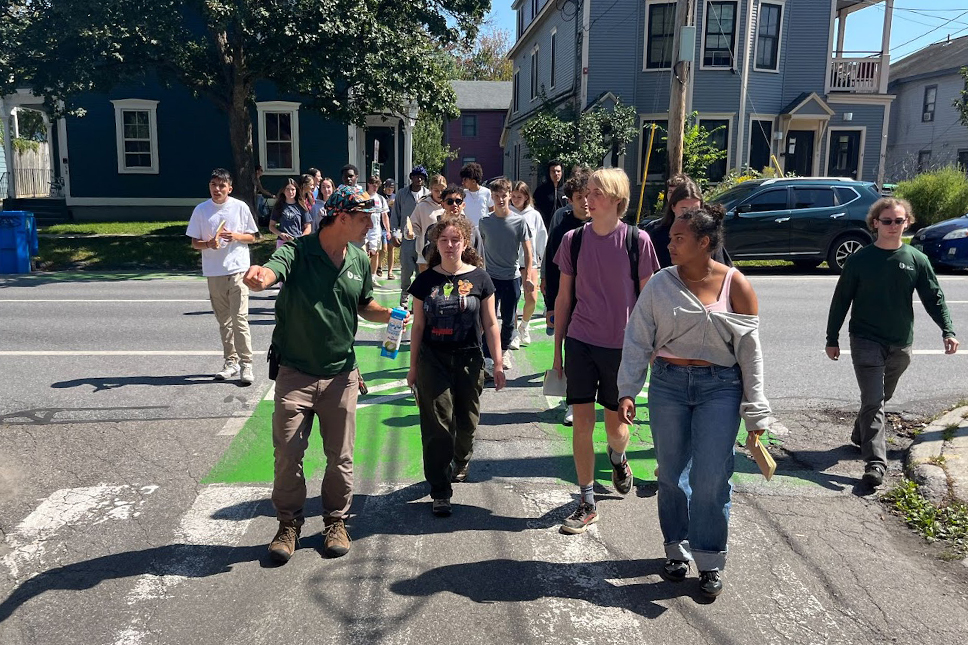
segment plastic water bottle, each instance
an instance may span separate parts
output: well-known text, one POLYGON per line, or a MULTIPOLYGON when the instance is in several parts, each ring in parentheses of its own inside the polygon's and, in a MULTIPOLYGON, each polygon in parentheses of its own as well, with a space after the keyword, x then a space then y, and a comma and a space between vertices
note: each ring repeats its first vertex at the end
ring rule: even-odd
POLYGON ((381 356, 387 357, 393 359, 397 357, 399 350, 404 329, 404 321, 408 313, 406 309, 398 307, 392 310, 391 315, 386 331, 385 337, 381 351, 381 356))

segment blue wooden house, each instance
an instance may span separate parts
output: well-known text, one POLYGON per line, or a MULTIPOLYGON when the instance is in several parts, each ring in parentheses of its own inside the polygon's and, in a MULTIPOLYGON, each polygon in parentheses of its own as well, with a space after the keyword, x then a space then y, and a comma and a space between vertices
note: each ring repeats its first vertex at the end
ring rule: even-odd
MULTIPOLYGON (((197 98, 182 86, 167 88, 149 79, 145 83, 115 88, 110 94, 85 94, 78 102, 86 114, 51 120, 45 145, 48 160, 31 168, 17 167, 18 156, 11 150, 11 136, 4 136, 4 207, 35 211, 42 219, 111 220, 187 219, 195 205, 208 198, 207 182, 214 167, 233 168, 227 117, 205 99, 197 98)), ((378 163, 382 178, 407 178, 412 158, 412 129, 416 116, 415 106, 408 114, 376 114, 368 117, 365 127, 348 126, 303 108, 299 96, 280 96, 269 83, 259 86, 252 116, 256 162, 264 167, 263 186, 275 192, 289 176, 295 178, 311 166, 320 169, 323 175, 339 180, 339 170, 345 163, 355 163, 363 177, 378 163)), ((18 113, 27 109, 44 110, 42 99, 24 90, 0 98, 0 119, 16 127, 18 113)))
MULTIPOLYGON (((696 35, 686 102, 687 113, 695 112, 728 157, 708 170, 714 182, 733 170, 766 168, 774 154, 783 169, 801 176, 843 176, 882 183, 892 96, 887 91, 893 0, 693 0, 696 35), (881 39, 864 52, 843 51, 848 14, 875 4, 883 4, 881 39)), ((558 107, 570 103, 581 111, 617 100, 636 107, 641 134, 622 157, 605 158, 603 164, 623 166, 637 186, 641 183, 643 153, 651 123, 667 127, 673 69, 676 3, 662 0, 515 0, 517 39, 509 55, 513 62, 514 91, 505 126, 505 172, 511 177, 540 181, 520 134, 521 128, 542 104, 542 96, 558 107)), ((652 155, 647 181, 660 181, 667 170, 663 153, 652 155)))

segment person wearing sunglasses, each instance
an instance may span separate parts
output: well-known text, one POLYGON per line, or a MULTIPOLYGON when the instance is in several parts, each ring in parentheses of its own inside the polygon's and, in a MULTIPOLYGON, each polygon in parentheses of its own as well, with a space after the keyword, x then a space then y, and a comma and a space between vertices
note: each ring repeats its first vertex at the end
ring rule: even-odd
POLYGON ((437 174, 430 179, 430 194, 421 199, 417 204, 410 218, 412 223, 416 245, 418 250, 417 265, 418 274, 422 272, 428 268, 428 251, 429 231, 438 220, 444 209, 441 196, 443 191, 447 186, 447 181, 444 176, 437 174))
POLYGON ((840 358, 839 332, 850 308, 849 337, 851 358, 861 394, 861 404, 852 429, 851 441, 860 448, 862 458, 866 464, 862 481, 872 489, 882 484, 887 465, 885 423, 885 405, 893 395, 899 379, 911 362, 914 326, 913 293, 915 289, 925 309, 941 330, 945 354, 954 354, 959 346, 941 288, 927 257, 902 241, 903 232, 914 222, 911 204, 904 199, 882 198, 873 204, 867 216, 867 223, 875 236, 875 242, 851 255, 846 262, 830 304, 827 327, 826 354, 834 362, 840 358))

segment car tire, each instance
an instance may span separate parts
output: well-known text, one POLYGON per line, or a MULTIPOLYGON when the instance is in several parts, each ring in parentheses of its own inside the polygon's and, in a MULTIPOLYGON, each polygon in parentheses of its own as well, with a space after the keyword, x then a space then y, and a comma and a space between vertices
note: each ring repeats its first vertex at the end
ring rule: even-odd
POLYGON ((836 239, 829 249, 827 256, 827 263, 831 272, 838 274, 842 272, 844 263, 848 257, 870 243, 870 239, 862 235, 854 233, 842 236, 836 239))
POLYGON ((793 260, 793 264, 796 269, 802 271, 809 271, 817 268, 823 260, 815 259, 810 260, 793 260))

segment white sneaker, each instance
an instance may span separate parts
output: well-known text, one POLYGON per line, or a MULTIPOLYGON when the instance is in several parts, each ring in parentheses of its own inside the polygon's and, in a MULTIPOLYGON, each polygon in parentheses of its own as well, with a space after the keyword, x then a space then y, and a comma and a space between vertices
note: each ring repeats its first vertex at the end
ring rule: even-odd
POLYGON ((510 350, 505 350, 503 353, 503 367, 506 372, 512 369, 511 353, 510 350))
POLYGON ((564 417, 563 424, 566 426, 573 426, 573 406, 569 405, 567 407, 566 413, 564 417))
POLYGON ((251 363, 242 363, 240 370, 240 380, 243 384, 250 385, 254 383, 254 377, 253 368, 251 363))
POLYGON ((526 346, 530 345, 532 341, 531 338, 528 322, 522 320, 518 328, 520 343, 521 346, 526 346))
POLYGON ((232 378, 239 374, 240 369, 237 363, 233 361, 225 361, 222 370, 215 374, 214 378, 220 381, 232 378))
POLYGON ((381 286, 379 282, 378 281, 378 277, 376 274, 372 274, 371 277, 371 281, 373 286, 375 287, 379 287, 381 286))
POLYGON ((512 337, 509 344, 509 350, 517 350, 521 348, 520 336, 517 330, 512 331, 512 337))
POLYGON ((484 373, 486 379, 493 379, 494 369, 494 362, 492 358, 485 358, 484 363, 484 373))

